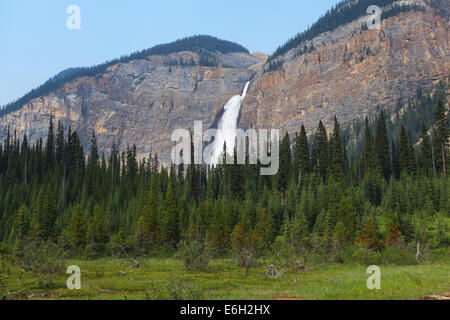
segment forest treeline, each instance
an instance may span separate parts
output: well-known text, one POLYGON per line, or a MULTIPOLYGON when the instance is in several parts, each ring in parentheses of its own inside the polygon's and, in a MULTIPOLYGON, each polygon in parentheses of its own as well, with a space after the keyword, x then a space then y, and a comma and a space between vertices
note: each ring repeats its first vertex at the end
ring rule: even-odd
POLYGON ((284 250, 289 257, 301 257, 306 260, 315 253, 327 260, 336 259, 345 252, 375 256, 387 251, 396 258, 419 242, 431 249, 448 248, 449 243, 446 222, 450 212, 450 187, 447 170, 449 149, 449 124, 447 110, 439 99, 434 109, 431 126, 422 125, 417 144, 403 124, 393 139, 389 138, 387 120, 383 110, 372 124, 366 117, 362 145, 349 153, 337 117, 330 133, 320 121, 313 135, 308 137, 304 126, 291 138, 287 133, 280 143, 280 170, 275 176, 260 176, 260 165, 219 165, 215 167, 192 165, 167 168, 160 166, 157 153, 138 161, 135 146, 129 146, 125 152, 119 152, 115 144, 109 157, 99 154, 96 136, 92 133, 90 152, 85 154, 77 133, 50 119, 47 139, 31 144, 26 136, 18 138, 10 128, 7 138, 0 146, 0 230, 1 250, 18 255, 27 243, 53 242, 72 255, 90 257, 117 255, 155 255, 162 250, 179 250, 188 262, 192 255, 200 262, 203 255, 222 256, 233 254, 243 267, 253 258, 266 256, 275 250, 284 250))
MULTIPOLYGON (((398 137, 402 126, 404 127, 407 132, 411 134, 412 140, 415 146, 419 141, 424 127, 427 129, 433 127, 435 108, 439 100, 446 105, 450 82, 447 78, 445 81, 441 81, 435 87, 428 90, 424 90, 419 86, 416 90, 416 96, 407 99, 399 98, 397 105, 392 111, 385 111, 385 115, 388 131, 388 138, 391 143, 396 143, 398 137)), ((348 156, 352 158, 352 162, 356 160, 356 156, 363 150, 364 145, 365 123, 364 119, 355 119, 352 123, 343 127, 342 132, 344 143, 348 156)), ((372 129, 372 135, 376 135, 376 124, 378 120, 381 108, 378 105, 376 113, 369 116, 369 125, 372 129)))
MULTIPOLYGON (((32 90, 17 100, 6 105, 0 109, 0 117, 18 110, 31 100, 48 94, 61 88, 67 83, 81 77, 93 77, 106 73, 108 68, 113 65, 120 63, 127 63, 134 60, 145 59, 150 56, 155 55, 168 55, 175 52, 188 51, 196 52, 200 58, 198 62, 191 65, 210 66, 217 66, 219 63, 215 55, 216 51, 225 54, 235 52, 240 52, 249 53, 248 49, 236 43, 219 39, 215 37, 204 35, 198 35, 180 39, 171 43, 163 44, 114 59, 98 65, 87 67, 70 68, 50 79, 40 86, 32 90)), ((192 64, 180 63, 176 64, 182 66, 187 66, 192 64)))

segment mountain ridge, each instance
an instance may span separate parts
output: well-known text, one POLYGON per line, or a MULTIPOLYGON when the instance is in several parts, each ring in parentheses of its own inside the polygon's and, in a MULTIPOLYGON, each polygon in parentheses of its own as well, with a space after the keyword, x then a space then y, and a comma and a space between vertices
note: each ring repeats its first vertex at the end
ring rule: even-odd
POLYGON ((0 117, 16 110, 33 99, 51 92, 58 89, 66 83, 85 76, 95 76, 106 72, 108 68, 119 63, 126 63, 136 60, 145 59, 150 56, 159 55, 168 55, 172 53, 187 51, 197 52, 203 55, 203 59, 196 62, 200 65, 212 65, 215 61, 206 55, 212 55, 217 52, 224 54, 231 53, 249 53, 248 49, 234 42, 220 39, 207 35, 197 35, 176 40, 168 43, 156 45, 150 48, 135 52, 100 64, 87 67, 75 67, 69 68, 60 72, 41 85, 27 93, 23 96, 12 102, 7 104, 0 108, 0 117))
POLYGON ((329 126, 335 114, 344 125, 356 117, 361 118, 380 107, 390 110, 397 105, 397 100, 411 98, 419 85, 428 90, 450 73, 447 21, 430 6, 425 12, 404 12, 383 20, 382 30, 364 30, 361 25, 363 17, 330 32, 323 33, 306 44, 315 48, 302 55, 287 56, 282 69, 271 72, 263 72, 267 56, 242 52, 220 53, 213 56, 220 62, 216 65, 200 66, 201 52, 186 51, 115 64, 109 67, 106 73, 73 81, 46 96, 36 98, 18 110, 0 118, 0 139, 4 138, 8 125, 17 130, 18 134, 27 133, 30 141, 46 137, 49 116, 78 131, 85 148, 89 146, 91 129, 95 131, 103 151, 108 152, 114 140, 123 151, 127 144, 136 144, 139 156, 145 156, 151 151, 160 153, 163 162, 170 162, 170 134, 177 128, 191 128, 195 121, 202 120, 205 128, 213 126, 224 105, 232 96, 240 93, 247 81, 253 80, 241 110, 240 127, 280 128, 284 132, 295 133, 303 123, 309 131, 313 130, 319 119, 329 126))
POLYGON ((295 133, 302 124, 306 125, 308 131, 313 130, 320 119, 328 126, 332 125, 335 114, 344 125, 356 118, 362 119, 380 106, 388 110, 393 110, 400 99, 404 100, 413 97, 418 86, 428 89, 436 85, 450 74, 450 48, 448 44, 449 27, 446 19, 431 10, 424 12, 403 12, 396 16, 382 20, 382 30, 364 30, 361 25, 365 18, 361 18, 339 28, 335 31, 322 34, 305 44, 315 49, 297 56, 294 48, 286 54, 281 68, 264 74, 256 82, 243 105, 241 125, 245 127, 279 127, 290 133, 295 133))

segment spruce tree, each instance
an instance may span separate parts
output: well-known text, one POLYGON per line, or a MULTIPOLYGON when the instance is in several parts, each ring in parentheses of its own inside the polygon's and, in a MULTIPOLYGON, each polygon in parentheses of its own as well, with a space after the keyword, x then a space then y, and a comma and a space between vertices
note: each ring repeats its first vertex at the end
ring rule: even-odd
POLYGON ((430 141, 430 137, 424 123, 422 123, 420 135, 420 147, 418 159, 418 164, 420 168, 423 173, 427 173, 431 172, 432 166, 433 165, 431 145, 430 141))
POLYGON ((449 140, 450 135, 449 126, 449 121, 448 116, 444 107, 441 100, 439 98, 435 112, 434 118, 433 139, 433 144, 435 160, 436 165, 437 169, 445 173, 447 172, 447 163, 449 140))
POLYGON ((89 166, 92 167, 96 166, 98 165, 99 157, 97 140, 94 129, 93 131, 92 129, 91 134, 90 154, 89 159, 89 166))
POLYGON ((407 132, 404 126, 402 124, 400 131, 399 139, 398 154, 398 159, 400 172, 408 173, 409 174, 413 174, 415 170, 415 160, 414 151, 411 140, 410 136, 407 132))
POLYGON ((236 226, 232 234, 231 235, 231 239, 233 251, 234 256, 238 263, 242 267, 246 267, 252 256, 251 247, 251 237, 252 231, 250 221, 247 216, 244 215, 236 226))
POLYGON ((362 154, 362 166, 365 175, 370 171, 377 172, 380 170, 378 163, 374 145, 370 126, 368 118, 366 116, 365 121, 364 147, 362 154))
POLYGON ((388 180, 391 174, 391 160, 389 144, 386 121, 383 110, 381 111, 377 122, 377 128, 374 147, 378 163, 377 167, 381 168, 381 171, 384 177, 388 180))
POLYGON ((93 215, 90 219, 88 225, 87 238, 86 240, 87 244, 85 252, 88 257, 95 257, 100 255, 104 253, 106 244, 108 240, 108 236, 106 227, 106 223, 104 209, 98 205, 95 205, 93 215))
POLYGON ((336 115, 334 118, 334 126, 333 131, 330 142, 331 166, 331 171, 333 175, 336 179, 341 179, 344 177, 345 165, 344 153, 343 148, 343 144, 341 136, 341 132, 340 125, 338 121, 336 115))
POLYGON ((338 221, 338 223, 337 223, 334 231, 333 240, 334 244, 339 247, 342 247, 346 245, 348 241, 347 236, 347 230, 345 226, 342 221, 338 221))
POLYGON ((308 249, 310 238, 308 223, 305 212, 300 209, 300 206, 296 214, 295 218, 293 220, 290 228, 291 242, 296 253, 305 254, 306 250, 308 249))
POLYGON ((53 197, 49 186, 45 189, 43 185, 39 192, 35 207, 30 224, 32 235, 35 240, 48 240, 52 237, 53 233, 54 224, 56 219, 54 208, 52 202, 53 197))
POLYGON ((399 178, 400 174, 400 167, 398 155, 398 149, 394 142, 391 143, 392 157, 392 171, 395 177, 398 178, 399 178))
POLYGON ((228 175, 229 180, 229 184, 230 194, 232 199, 240 200, 244 200, 245 196, 245 183, 244 185, 245 177, 245 171, 244 173, 245 167, 237 163, 237 151, 235 147, 233 158, 234 158, 234 163, 225 167, 228 169, 229 177, 228 175))
POLYGON ((262 256, 268 254, 275 238, 276 234, 275 225, 273 220, 271 216, 267 214, 266 209, 262 209, 260 216, 254 228, 252 235, 252 239, 253 247, 255 251, 258 256, 262 256))
MULTIPOLYGON (((91 134, 91 138, 90 153, 88 160, 87 175, 87 179, 86 183, 88 192, 91 195, 95 195, 95 198, 98 199, 100 191, 99 188, 99 160, 100 158, 98 152, 98 148, 96 136, 94 131, 92 130, 91 134)), ((77 134, 74 138, 77 139, 77 134)), ((77 148, 76 144, 74 148, 77 148)), ((74 142, 77 143, 77 141, 74 142)), ((83 161, 84 164, 84 158, 83 161)))
POLYGON ((327 214, 326 218, 324 222, 324 231, 321 243, 325 250, 328 251, 331 247, 333 243, 334 232, 335 228, 335 217, 332 211, 330 209, 327 214))
POLYGON ((150 189, 147 194, 145 198, 138 218, 136 230, 136 246, 140 249, 147 250, 154 246, 160 238, 159 225, 160 225, 158 209, 157 205, 156 192, 157 192, 154 180, 152 180, 150 189))
POLYGON ((64 154, 66 146, 65 145, 64 128, 61 122, 59 121, 58 120, 58 125, 56 139, 56 159, 58 164, 62 169, 64 166, 64 154))
POLYGON ((15 238, 21 241, 23 241, 27 235, 28 233, 29 222, 28 213, 28 209, 26 205, 22 205, 17 211, 17 212, 14 219, 14 226, 15 238))
POLYGON ((166 198, 164 203, 163 218, 163 229, 162 240, 169 246, 175 247, 178 242, 179 238, 178 214, 177 209, 177 201, 175 192, 173 184, 173 173, 171 173, 171 178, 169 178, 166 194, 166 198))
POLYGON ((399 229, 399 225, 397 215, 391 213, 387 223, 387 232, 385 242, 386 240, 386 246, 389 247, 399 245, 402 239, 402 235, 399 229))
POLYGON ((415 233, 414 228, 412 224, 411 218, 412 217, 408 214, 404 214, 406 213, 400 215, 398 220, 399 222, 398 226, 399 230, 403 236, 404 240, 408 243, 414 240, 415 238, 415 233))
POLYGON ((86 217, 81 206, 77 204, 72 211, 72 215, 70 219, 69 223, 67 227, 67 239, 70 247, 74 250, 79 250, 86 246, 86 234, 87 232, 86 217))
POLYGON ((136 177, 138 172, 137 153, 136 145, 134 143, 131 149, 127 145, 127 176, 129 180, 130 183, 133 183, 135 178, 136 177))
POLYGON ((290 179, 291 157, 290 138, 288 133, 286 133, 280 145, 280 155, 279 166, 278 179, 277 186, 278 184, 278 189, 283 195, 286 190, 290 179))
POLYGON ((310 170, 310 156, 306 131, 306 130, 303 124, 301 128, 300 134, 296 136, 295 144, 293 170, 294 177, 297 184, 299 186, 301 182, 306 176, 310 170))
POLYGON ((339 230, 339 238, 340 244, 350 244, 354 241, 357 223, 356 216, 356 211, 348 196, 346 196, 339 202, 337 221, 343 225, 345 230, 342 233, 342 230, 339 230))
POLYGON ((313 149, 313 163, 314 169, 322 179, 326 177, 329 161, 329 150, 327 132, 325 127, 321 121, 319 121, 319 124, 314 136, 313 149))
POLYGON ((408 136, 408 154, 410 169, 411 174, 415 174, 417 169, 416 154, 413 142, 411 133, 409 133, 408 136))
POLYGON ((226 205, 225 200, 221 199, 215 202, 214 214, 211 221, 207 234, 207 239, 209 243, 213 246, 217 254, 221 256, 226 253, 230 246, 230 236, 232 229, 229 212, 226 209, 226 205))
POLYGON ((54 162, 55 152, 54 154, 55 148, 55 138, 53 120, 53 116, 50 117, 50 118, 48 130, 48 134, 46 143, 45 154, 45 163, 47 170, 51 170, 53 168, 54 162))
POLYGON ((381 245, 381 244, 377 237, 377 231, 375 222, 370 218, 369 218, 367 222, 363 228, 361 232, 361 236, 357 239, 358 243, 369 249, 378 249, 381 245))

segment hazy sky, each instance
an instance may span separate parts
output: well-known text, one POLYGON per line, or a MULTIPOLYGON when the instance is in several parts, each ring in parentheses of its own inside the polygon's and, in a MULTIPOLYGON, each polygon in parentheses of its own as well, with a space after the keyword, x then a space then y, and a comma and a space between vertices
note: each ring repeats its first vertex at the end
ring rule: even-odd
POLYGON ((298 32, 302 31, 339 0, 229 0, 225 1, 209 0, 65 0, 0 0, 0 106, 18 98, 33 88, 43 83, 50 77, 67 68, 93 65, 162 43, 170 42, 182 37, 199 34, 206 34, 237 42, 248 48, 251 52, 260 51, 271 54, 276 48, 298 32), (65 24, 70 15, 65 12, 70 5, 78 5, 81 10, 81 30, 69 30, 65 24))

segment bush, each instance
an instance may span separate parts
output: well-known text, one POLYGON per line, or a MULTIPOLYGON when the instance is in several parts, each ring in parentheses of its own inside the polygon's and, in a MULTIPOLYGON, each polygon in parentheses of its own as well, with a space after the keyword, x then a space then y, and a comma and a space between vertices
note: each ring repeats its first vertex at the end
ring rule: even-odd
POLYGON ((199 300, 204 299, 204 295, 195 285, 191 284, 190 285, 186 279, 178 279, 170 281, 167 285, 167 289, 169 293, 169 300, 199 300))
MULTIPOLYGON (((0 300, 7 300, 9 296, 9 291, 6 284, 6 279, 8 278, 9 274, 6 268, 5 261, 4 263, 3 259, 0 259, 1 262, 0 267, 0 300)), ((0 253, 0 258, 2 258, 1 255, 0 253)))
POLYGON ((188 271, 202 271, 206 270, 210 261, 210 256, 204 244, 201 241, 195 240, 191 242, 182 241, 179 246, 179 250, 177 254, 177 258, 181 260, 188 271))
POLYGON ((198 289, 194 284, 188 283, 188 280, 184 278, 171 279, 171 280, 167 282, 165 286, 158 286, 153 283, 150 284, 150 288, 145 296, 146 300, 200 300, 205 299, 204 293, 198 289))
POLYGON ((65 260, 65 253, 55 244, 51 242, 31 242, 25 245, 24 244, 22 255, 17 257, 16 264, 26 271, 33 273, 36 278, 37 282, 47 288, 51 286, 56 275, 64 272, 65 260))
POLYGON ((413 252, 406 249, 400 246, 392 246, 387 248, 382 252, 381 256, 384 263, 398 265, 407 265, 416 264, 415 255, 413 252))
POLYGON ((450 262, 449 248, 438 248, 440 249, 435 249, 430 252, 428 257, 427 262, 432 263, 445 263, 449 264, 450 262))
POLYGON ((355 250, 355 246, 351 245, 341 246, 335 245, 331 251, 328 255, 328 262, 343 264, 346 263, 354 263, 354 259, 353 257, 355 250))
POLYGON ((109 246, 110 248, 111 254, 114 256, 128 256, 128 253, 133 250, 132 249, 133 246, 131 242, 126 237, 124 230, 120 230, 120 231, 114 234, 111 238, 109 246))
POLYGON ((381 264, 381 256, 379 252, 377 251, 372 250, 359 246, 361 247, 357 247, 353 255, 354 262, 364 265, 376 265, 381 264))

